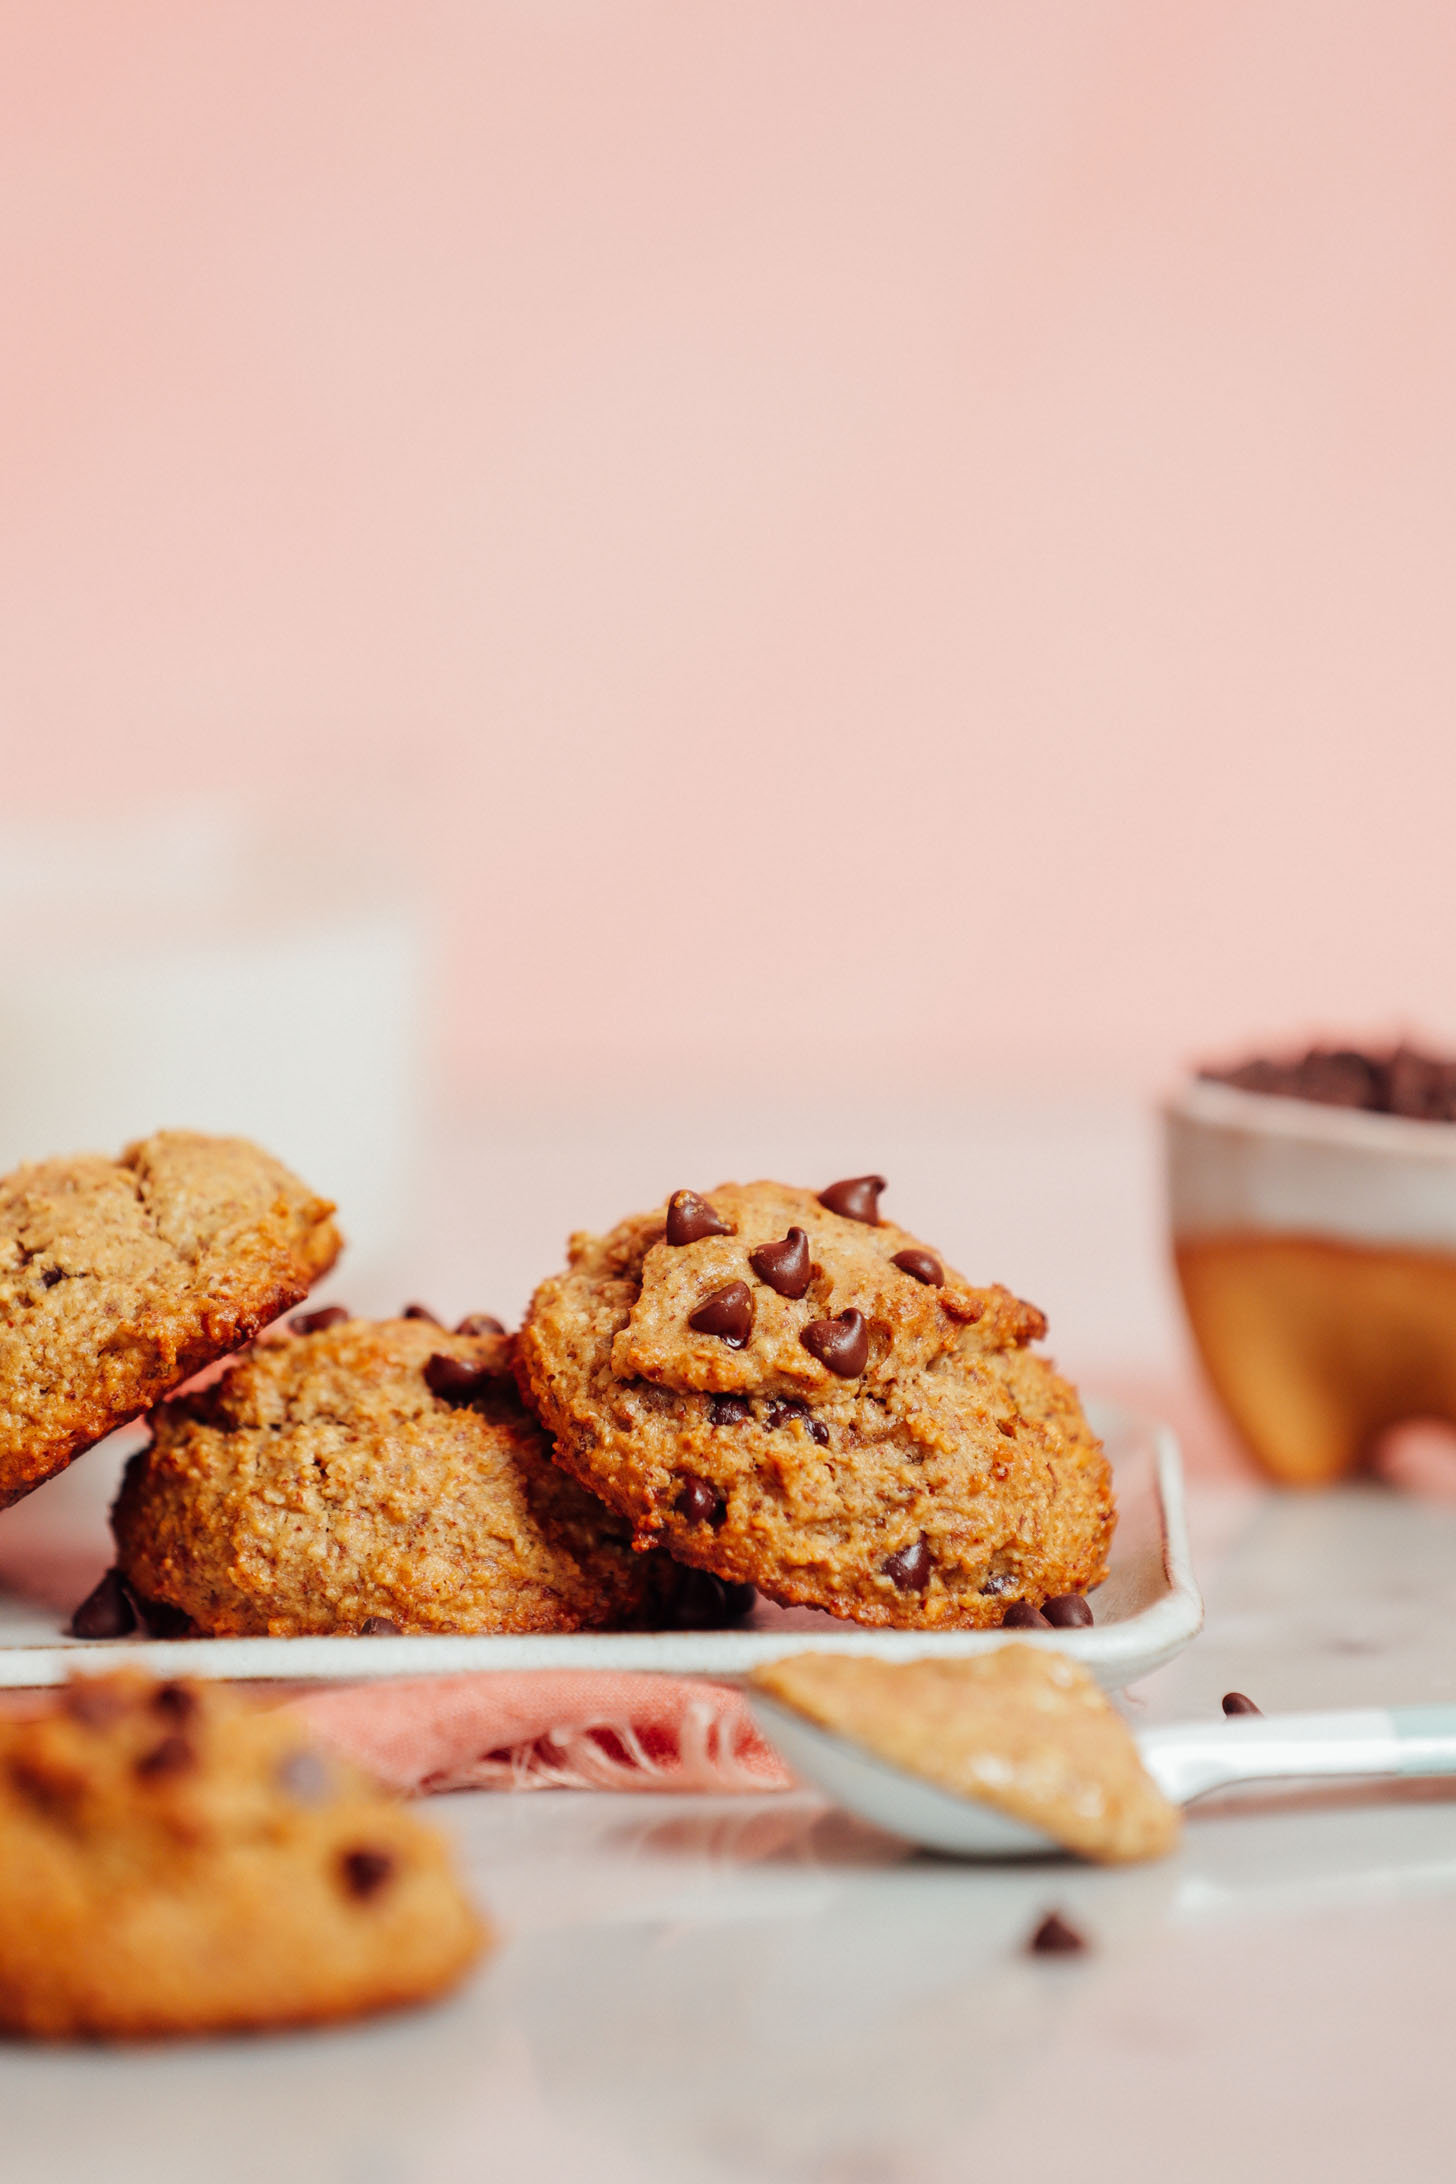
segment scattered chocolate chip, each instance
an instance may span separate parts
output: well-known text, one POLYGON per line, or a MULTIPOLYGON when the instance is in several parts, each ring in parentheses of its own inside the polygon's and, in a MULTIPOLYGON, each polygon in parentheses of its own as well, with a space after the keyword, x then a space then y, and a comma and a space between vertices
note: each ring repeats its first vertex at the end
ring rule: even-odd
POLYGON ((1046 1622, 1056 1628, 1086 1627, 1093 1624, 1094 1618, 1090 1605, 1083 1596, 1074 1594, 1051 1597, 1044 1602, 1041 1612, 1046 1622))
POLYGON ((490 1334, 503 1335, 506 1331, 503 1323, 495 1316, 483 1313, 469 1314, 462 1319, 454 1331, 459 1335, 478 1336, 490 1334))
POLYGON ((185 1611, 169 1603, 145 1599, 137 1595, 133 1595, 141 1621, 149 1636, 160 1639, 174 1639, 190 1634, 193 1628, 190 1617, 185 1611))
POLYGON ((290 1330, 302 1336, 323 1331, 348 1321, 350 1312, 340 1304, 293 1316, 288 1323, 290 1330))
POLYGON ((705 1571, 682 1567, 677 1572, 668 1613, 673 1626, 688 1629, 717 1629, 740 1621, 753 1609, 757 1596, 753 1585, 722 1580, 705 1571))
POLYGON ((1016 1582, 1014 1574, 1008 1571, 1002 1571, 989 1574, 978 1589, 982 1596, 998 1596, 1012 1589, 1016 1582))
POLYGON ((407 1320, 421 1321, 436 1325, 442 1324, 437 1315, 422 1303, 413 1302, 406 1305, 402 1310, 401 1317, 407 1320))
POLYGON ((399 1626, 389 1618, 381 1615, 371 1615, 362 1621, 359 1634, 368 1637, 383 1637, 400 1635, 399 1626))
POLYGON ((710 1423, 715 1427, 738 1425, 747 1422, 751 1416, 751 1407, 747 1399, 738 1396, 721 1394, 711 1397, 710 1423))
POLYGON ((63 1270, 57 1267, 47 1267, 42 1273, 40 1278, 42 1287, 48 1290, 61 1282, 65 1277, 63 1270))
POLYGON ((199 1703, 196 1693, 185 1684, 176 1681, 161 1684, 153 1694, 150 1702, 152 1710, 166 1719, 179 1724, 188 1720, 196 1713, 199 1703))
POLYGON ((1051 1627, 1039 1608, 1024 1599, 1012 1603, 1006 1610, 1002 1618, 1002 1627, 1009 1628, 1039 1629, 1051 1627))
POLYGON ((686 1473, 674 1504, 676 1511, 690 1524, 706 1524, 715 1529, 720 1528, 726 1518, 726 1505, 719 1489, 698 1474, 686 1473))
POLYGON ((880 1225, 877 1198, 887 1186, 886 1178, 878 1175, 867 1175, 837 1181, 818 1194, 818 1202, 827 1209, 845 1218, 873 1226, 880 1225))
POLYGON ((665 1234, 666 1244, 675 1247, 685 1246, 709 1236, 734 1234, 731 1225, 723 1221, 713 1206, 696 1192, 684 1189, 674 1193, 669 1202, 665 1234))
POLYGON ((1230 1692, 1225 1694, 1221 1702, 1223 1711, 1226 1716, 1236 1716, 1247 1715, 1258 1716, 1262 1715, 1262 1709, 1244 1694, 1237 1692, 1230 1692))
POLYGON ((923 1532, 918 1538, 887 1558, 882 1565, 883 1573, 890 1577, 897 1590, 923 1592, 928 1588, 932 1571, 932 1559, 926 1538, 923 1532))
POLYGON ((278 1764, 275 1778, 280 1788, 302 1805, 316 1805, 325 1801, 332 1787, 332 1775, 325 1761, 312 1750, 301 1749, 285 1756, 278 1764))
POLYGON ((868 1361, 869 1335, 867 1324, 859 1310, 851 1308, 834 1318, 810 1322, 800 1333, 800 1343, 829 1370, 840 1377, 851 1378, 862 1374, 868 1361))
POLYGON ((766 1285, 782 1297, 796 1300, 802 1298, 809 1287, 812 1271, 807 1234, 801 1227, 791 1226, 782 1241, 764 1245, 750 1254, 749 1263, 752 1269, 766 1285))
POLYGON ((376 1848, 358 1847, 345 1852, 340 1861, 344 1884, 349 1894, 361 1901, 373 1897, 393 1876, 396 1861, 393 1852, 376 1848))
POLYGON ((1201 1077, 1256 1093, 1430 1121, 1456 1121, 1456 1060, 1421 1052, 1403 1045, 1380 1052, 1312 1047, 1302 1055, 1280 1059, 1259 1057, 1229 1068, 1200 1070, 1201 1077))
POLYGON ((731 1348, 742 1349, 748 1341, 753 1323, 753 1298, 746 1282, 736 1281, 714 1290, 689 1317, 688 1323, 692 1330, 720 1338, 731 1348))
POLYGON ((1041 1954, 1068 1954, 1085 1952, 1089 1946, 1086 1937, 1059 1913, 1053 1911, 1043 1919, 1028 1940, 1027 1947, 1028 1953, 1041 1954))
POLYGON ((891 1263, 921 1284, 936 1287, 944 1286, 944 1273, 941 1262, 930 1251, 919 1249, 908 1249, 893 1256, 891 1263))
POLYGON ((127 1636, 136 1630, 138 1621, 136 1607, 120 1573, 114 1568, 107 1572, 74 1612, 69 1625, 69 1635, 81 1639, 105 1639, 127 1636))
POLYGON ((61 1701, 62 1710, 72 1719, 86 1726, 99 1729, 107 1726, 129 1710, 129 1702, 110 1681, 82 1675, 74 1679, 63 1691, 61 1701))
POLYGON ((434 1353, 423 1367, 423 1376, 428 1387, 438 1397, 453 1404, 466 1404, 486 1393, 495 1377, 491 1372, 471 1362, 442 1353, 434 1353))
POLYGON ((181 1735, 169 1735, 136 1760, 134 1771, 141 1780, 155 1780, 167 1778, 187 1771, 196 1765, 197 1755, 189 1741, 181 1735))

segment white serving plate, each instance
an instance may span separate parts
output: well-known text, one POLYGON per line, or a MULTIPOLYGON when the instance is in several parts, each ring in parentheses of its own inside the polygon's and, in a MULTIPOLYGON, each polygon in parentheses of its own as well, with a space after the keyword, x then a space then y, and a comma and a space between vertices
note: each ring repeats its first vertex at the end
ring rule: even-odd
POLYGON ((1172 1431, 1107 1403, 1088 1402, 1088 1414, 1113 1464, 1119 1514, 1108 1579, 1094 1597, 1095 1626, 1050 1632, 1000 1631, 919 1632, 860 1628, 811 1609, 782 1609, 762 1601, 747 1624, 729 1630, 610 1634, 263 1638, 82 1641, 69 1638, 55 1612, 0 1590, 0 1687, 38 1687, 62 1682, 74 1668, 134 1657, 155 1673, 244 1681, 341 1681, 501 1670, 613 1669, 731 1677, 808 1646, 890 1659, 978 1654, 1015 1639, 1080 1659, 1104 1688, 1117 1690, 1163 1665, 1197 1634, 1204 1616, 1188 1550, 1180 1454, 1172 1431))

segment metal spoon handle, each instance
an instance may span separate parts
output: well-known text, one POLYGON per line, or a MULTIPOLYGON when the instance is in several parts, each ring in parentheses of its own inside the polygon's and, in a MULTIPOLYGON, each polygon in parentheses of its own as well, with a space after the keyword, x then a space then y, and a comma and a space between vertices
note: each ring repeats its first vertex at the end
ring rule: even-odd
POLYGON ((1218 1787, 1261 1780, 1456 1774, 1456 1706, 1428 1706, 1263 1717, 1239 1716, 1209 1723, 1183 1723, 1140 1731, 1137 1741, 1148 1769, 1171 1800, 1183 1804, 1218 1787))

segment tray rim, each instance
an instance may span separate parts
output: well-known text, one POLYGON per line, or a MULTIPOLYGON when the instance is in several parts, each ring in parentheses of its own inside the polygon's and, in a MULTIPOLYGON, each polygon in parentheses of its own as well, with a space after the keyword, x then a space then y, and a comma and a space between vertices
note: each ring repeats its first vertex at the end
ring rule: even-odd
POLYGON ((1117 1690, 1165 1665, 1199 1633, 1204 1613, 1189 1546, 1181 1451, 1172 1427, 1107 1399, 1087 1398, 1083 1407, 1102 1440, 1143 1435, 1149 1440, 1166 1591, 1149 1606, 1115 1623, 1052 1631, 1005 1630, 915 1631, 866 1627, 827 1618, 820 1629, 599 1633, 285 1637, 80 1640, 0 1646, 0 1689, 37 1689, 62 1684, 74 1672, 100 1671, 135 1657, 159 1675, 266 1684, 340 1684, 501 1671, 630 1671, 732 1680, 790 1653, 827 1649, 894 1660, 979 1654, 1013 1642, 1062 1653, 1080 1661, 1105 1689, 1117 1690))

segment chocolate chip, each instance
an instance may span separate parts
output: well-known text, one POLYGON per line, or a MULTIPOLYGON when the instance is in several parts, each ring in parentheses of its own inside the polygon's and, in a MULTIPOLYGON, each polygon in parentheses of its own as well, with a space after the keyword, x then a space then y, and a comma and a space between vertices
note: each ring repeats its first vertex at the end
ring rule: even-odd
POLYGON ((161 1684, 153 1694, 150 1702, 152 1710, 164 1718, 179 1724, 190 1719, 196 1713, 199 1702, 196 1694, 188 1685, 178 1682, 161 1684))
POLYGON ((840 1377, 851 1378, 862 1374, 868 1361, 869 1343, 868 1327, 861 1312, 851 1307, 836 1318, 810 1322, 800 1333, 800 1343, 829 1370, 840 1377))
POLYGON ((1012 1589, 1016 1582, 1015 1575, 1007 1570, 990 1574, 979 1587, 979 1591, 982 1596, 998 1596, 1012 1589))
POLYGON ((396 1860, 392 1851, 359 1846, 344 1853, 340 1861, 344 1884, 349 1894, 361 1901, 371 1898, 388 1883, 394 1873, 396 1860))
POLYGON ((402 1310, 401 1317, 407 1320, 421 1321, 436 1325, 442 1324, 437 1315, 422 1303, 413 1302, 406 1305, 402 1310))
POLYGON ((1011 1628, 1037 1629, 1050 1627, 1046 1618, 1036 1606, 1026 1600, 1019 1600, 1012 1603, 1006 1610, 1002 1618, 1002 1627, 1011 1628))
POLYGON ((944 1282, 944 1272, 941 1263, 931 1252, 920 1249, 908 1249, 893 1256, 891 1263, 921 1284, 928 1286, 941 1287, 944 1282))
POLYGON ((722 1580, 705 1571, 682 1567, 677 1572, 668 1612, 673 1626, 686 1629, 717 1629, 739 1622, 753 1609, 757 1596, 753 1585, 722 1580))
POLYGON ((1029 1954, 1068 1954, 1085 1952, 1089 1946, 1086 1937, 1059 1913, 1053 1911, 1043 1919, 1028 1940, 1027 1947, 1029 1954))
POLYGON ((932 1571, 932 1558, 926 1538, 922 1532, 918 1538, 887 1558, 882 1565, 883 1573, 890 1577, 897 1590, 923 1592, 928 1588, 932 1571))
POLYGON ((812 1271, 807 1234, 801 1227, 791 1226, 782 1242, 766 1244, 750 1254, 749 1263, 752 1269, 767 1286, 783 1297, 796 1300, 802 1298, 809 1287, 812 1271))
POLYGON ((466 1404, 486 1393, 495 1377, 490 1371, 471 1362, 442 1353, 434 1353, 423 1367, 423 1376, 427 1385, 436 1396, 453 1404, 466 1404))
POLYGON ((301 1749, 285 1756, 276 1767, 275 1778, 280 1788, 302 1805, 316 1805, 325 1801, 331 1790, 333 1780, 330 1769, 321 1757, 311 1750, 301 1749))
POLYGON ((93 1677, 77 1677, 62 1691, 61 1706, 68 1717, 86 1726, 99 1729, 107 1726, 129 1710, 129 1702, 111 1681, 93 1677))
POLYGON ((739 1425, 751 1419, 751 1407, 746 1398, 722 1394, 711 1397, 710 1423, 715 1427, 739 1425))
POLYGON ((689 1317, 688 1324, 693 1330, 720 1338, 731 1348, 742 1349, 748 1341, 753 1323, 753 1299, 746 1282, 736 1281, 714 1290, 689 1317))
POLYGON ((1244 1694, 1237 1692, 1230 1692, 1225 1694, 1221 1702, 1223 1711, 1226 1716, 1239 1716, 1243 1715, 1262 1716, 1262 1709, 1244 1694))
POLYGON ((181 1735, 169 1735, 135 1761, 135 1773, 141 1780, 159 1780, 186 1772, 197 1764, 197 1755, 189 1741, 181 1735))
POLYGON ((128 1635, 137 1629, 138 1616, 133 1600, 119 1572, 113 1568, 107 1572, 74 1612, 68 1627, 71 1636, 81 1639, 109 1639, 128 1635))
POLYGON ((350 1319, 350 1312, 340 1304, 293 1316, 288 1323, 290 1330, 297 1334, 304 1335, 325 1331, 350 1319))
POLYGON ((877 1198, 887 1186, 886 1179, 878 1174, 839 1180, 818 1194, 818 1202, 828 1210, 848 1219, 872 1226, 880 1225, 877 1198))
POLYGON ((359 1634, 368 1637, 383 1637, 400 1635, 399 1626, 389 1618, 381 1615, 371 1615, 363 1620, 359 1629, 359 1634))
POLYGON ((682 1247, 709 1236, 734 1234, 731 1225, 723 1221, 713 1206, 705 1199, 693 1191, 684 1189, 674 1193, 669 1202, 664 1239, 669 1246, 682 1247))
POLYGON ((720 1528, 726 1519, 726 1505, 719 1489, 698 1474, 686 1473, 674 1504, 676 1511, 690 1524, 707 1524, 714 1529, 720 1528))
POLYGON ((1046 1622, 1056 1628, 1086 1627, 1092 1625, 1094 1620, 1090 1605, 1081 1595, 1070 1594, 1051 1598, 1043 1603, 1042 1614, 1046 1622))
POLYGON ((764 1423, 767 1429, 776 1430, 797 1421, 801 1422, 812 1439, 821 1446, 830 1446, 830 1435, 827 1425, 812 1414, 807 1404, 797 1398, 777 1398, 770 1403, 765 1414, 764 1423))
POLYGON ((478 1313, 468 1315, 458 1324, 455 1330, 457 1334, 470 1336, 493 1335, 504 1335, 506 1331, 502 1322, 493 1315, 478 1313))
POLYGON ((63 1270, 57 1267, 47 1267, 42 1273, 40 1278, 42 1287, 48 1290, 61 1282, 65 1277, 63 1270))

